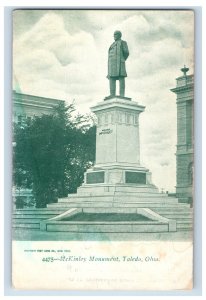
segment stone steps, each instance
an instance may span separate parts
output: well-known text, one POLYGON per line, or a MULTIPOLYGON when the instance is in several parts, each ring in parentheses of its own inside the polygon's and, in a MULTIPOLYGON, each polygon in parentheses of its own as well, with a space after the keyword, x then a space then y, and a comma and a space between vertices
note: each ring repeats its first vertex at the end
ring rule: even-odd
MULTIPOLYGON (((35 229, 38 230, 40 229, 40 223, 38 220, 38 224, 36 219, 31 219, 29 220, 23 221, 23 224, 22 222, 18 223, 14 222, 13 224, 13 228, 35 229)), ((193 223, 191 222, 178 222, 177 220, 177 231, 187 231, 192 230, 193 226, 193 223)))
POLYGON ((154 209, 155 211, 158 210, 157 212, 160 213, 170 213, 172 214, 176 212, 181 213, 187 212, 193 214, 193 208, 192 210, 188 204, 181 205, 183 204, 181 203, 178 204, 173 206, 170 205, 162 207, 163 206, 154 209))
POLYGON ((193 220, 193 216, 189 213, 184 213, 186 214, 180 213, 182 214, 177 213, 171 214, 164 213, 160 214, 164 217, 165 217, 169 219, 174 219, 179 220, 184 219, 193 220))
POLYGON ((71 201, 67 202, 60 202, 46 205, 48 209, 54 208, 59 209, 57 208, 62 208, 81 207, 140 207, 157 208, 161 208, 166 207, 167 209, 174 208, 185 208, 183 209, 189 208, 189 205, 187 204, 169 203, 160 201, 154 202, 141 201, 135 202, 131 202, 115 201, 111 202, 103 201, 99 202, 87 201, 82 202, 80 201, 71 201))
POLYGON ((192 222, 190 223, 178 223, 177 221, 177 231, 192 231, 193 229, 193 223, 192 222))
POLYGON ((22 209, 14 210, 13 213, 12 227, 15 228, 19 228, 36 229, 40 229, 40 221, 52 218, 64 212, 65 211, 64 207, 63 209, 60 208, 56 209, 50 209, 44 208, 40 209, 30 208, 25 208, 27 209, 22 209))
POLYGON ((48 222, 46 231, 57 232, 64 232, 70 231, 68 232, 87 233, 123 233, 140 233, 145 232, 143 233, 169 232, 169 225, 165 223, 155 222, 133 222, 132 224, 129 222, 74 222, 70 222, 66 221, 62 222, 60 221, 57 223, 49 223, 48 222))
MULTIPOLYGON (((129 196, 137 196, 137 192, 134 190, 135 191, 131 191, 127 190, 129 191, 99 191, 101 192, 95 191, 96 192, 92 191, 88 192, 78 191, 78 193, 72 194, 68 194, 68 196, 60 199, 71 198, 88 197, 101 196, 105 197, 112 196, 124 196, 125 198, 125 194, 129 196)), ((140 193, 138 190, 138 197, 146 197, 150 198, 154 197, 163 198, 167 198, 177 200, 179 200, 175 197, 170 197, 166 194, 165 193, 151 192, 141 191, 140 193)))
POLYGON ((189 224, 193 223, 193 220, 177 220, 177 223, 180 224, 189 224))
POLYGON ((40 228, 40 222, 36 223, 25 223, 15 224, 11 227, 15 228, 19 228, 20 230, 20 228, 25 229, 34 229, 39 230, 40 228))
POLYGON ((38 209, 40 208, 25 208, 23 209, 17 209, 13 211, 13 215, 21 215, 23 212, 24 214, 41 215, 56 214, 61 213, 65 210, 60 208, 58 209, 55 208, 51 209, 45 208, 38 209))
POLYGON ((40 223, 42 220, 46 220, 61 214, 67 210, 72 207, 83 207, 92 209, 92 207, 95 212, 95 208, 100 212, 106 211, 108 214, 112 208, 126 209, 125 208, 131 209, 134 208, 149 208, 163 217, 170 219, 175 219, 177 222, 177 231, 185 231, 192 230, 193 224, 193 211, 188 204, 178 203, 170 203, 132 202, 128 202, 124 203, 119 201, 111 203, 106 202, 98 202, 96 203, 92 201, 84 202, 83 203, 74 201, 72 202, 61 202, 49 204, 47 208, 37 209, 33 208, 21 209, 13 211, 13 222, 12 224, 13 228, 21 228, 39 230, 40 228, 40 223))
MULTIPOLYGON (((30 215, 30 218, 23 216, 20 218, 13 218, 13 224, 30 224, 39 223, 43 220, 45 220, 45 218, 43 218, 33 217, 33 219, 30 215)), ((48 220, 50 218, 49 216, 48 220)))
POLYGON ((123 195, 118 195, 114 194, 116 195, 100 195, 90 196, 92 195, 84 196, 80 196, 80 195, 73 197, 75 196, 64 198, 58 199, 58 203, 71 203, 76 202, 74 203, 92 202, 96 203, 97 202, 105 202, 109 203, 116 202, 121 202, 125 203, 125 198, 127 203, 128 202, 141 202, 170 203, 178 203, 178 199, 169 197, 164 197, 152 196, 154 197, 142 196, 130 195, 131 194, 126 195, 122 194, 123 195))
MULTIPOLYGON (((155 194, 160 194, 158 190, 155 186, 151 185, 146 185, 148 186, 142 185, 137 185, 137 186, 132 184, 130 185, 126 184, 128 185, 122 184, 124 185, 104 185, 106 184, 100 185, 93 185, 85 184, 87 185, 83 185, 77 189, 77 194, 72 194, 75 195, 85 195, 90 194, 95 195, 95 194, 114 193, 112 194, 119 192, 127 193, 131 193, 133 192, 137 194, 141 193, 145 193, 150 194, 150 193, 155 194)), ((161 195, 165 196, 167 194, 161 193, 161 195)))
MULTIPOLYGON (((184 231, 193 229, 192 228, 193 218, 193 211, 188 204, 176 203, 164 203, 160 202, 156 203, 140 202, 135 202, 131 203, 129 202, 123 203, 117 202, 109 203, 107 202, 95 203, 91 202, 59 202, 52 205, 56 206, 60 205, 61 207, 65 206, 65 209, 71 207, 88 207, 88 208, 92 207, 98 209, 98 208, 103 210, 101 211, 105 211, 110 205, 110 209, 115 208, 129 208, 146 207, 151 209, 162 216, 167 218, 176 220, 178 225, 177 230, 179 231, 184 230, 184 231)), ((52 204, 48 206, 51 207, 52 204)))
MULTIPOLYGON (((189 207, 185 207, 180 209, 179 211, 178 206, 176 209, 172 209, 164 208, 154 209, 154 211, 162 216, 167 218, 176 220, 177 224, 177 231, 188 231, 192 230, 193 226, 193 209, 189 207)), ((181 204, 179 204, 180 206, 181 208, 181 204)))
POLYGON ((13 218, 14 220, 29 219, 32 217, 35 217, 37 219, 42 219, 42 220, 46 218, 46 219, 51 218, 57 215, 58 214, 33 214, 35 215, 29 214, 19 214, 15 215, 14 213, 13 218))

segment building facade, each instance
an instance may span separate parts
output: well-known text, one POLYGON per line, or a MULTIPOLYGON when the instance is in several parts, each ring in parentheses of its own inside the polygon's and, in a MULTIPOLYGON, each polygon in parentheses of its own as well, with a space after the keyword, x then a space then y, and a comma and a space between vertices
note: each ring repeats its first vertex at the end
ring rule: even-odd
POLYGON ((13 99, 13 121, 16 123, 21 123, 24 119, 29 118, 31 118, 35 116, 39 116, 43 114, 51 114, 56 106, 57 106, 61 103, 65 103, 63 102, 65 101, 51 98, 48 98, 42 97, 20 93, 19 93, 14 90, 12 95, 13 99))
POLYGON ((176 101, 177 107, 177 137, 176 160, 176 195, 179 199, 179 202, 186 203, 190 203, 192 206, 193 200, 193 183, 194 149, 194 84, 194 75, 187 75, 189 68, 184 67, 180 70, 183 72, 183 76, 176 78, 176 87, 170 90, 177 95, 176 101))

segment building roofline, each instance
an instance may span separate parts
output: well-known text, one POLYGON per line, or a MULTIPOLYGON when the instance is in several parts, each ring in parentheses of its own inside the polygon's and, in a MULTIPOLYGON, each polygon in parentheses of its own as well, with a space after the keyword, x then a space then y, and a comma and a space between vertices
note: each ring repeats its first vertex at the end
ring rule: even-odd
POLYGON ((41 100, 43 99, 48 100, 52 100, 60 102, 65 102, 65 100, 53 98, 39 96, 28 94, 16 92, 16 90, 13 90, 13 94, 20 95, 28 97, 31 97, 35 99, 41 99, 41 100))
POLYGON ((177 77, 176 80, 184 78, 193 77, 194 77, 194 74, 190 74, 190 75, 183 76, 185 75, 177 77))
POLYGON ((173 92, 175 92, 173 93, 180 92, 187 90, 193 90, 194 89, 194 85, 195 84, 191 83, 183 86, 176 87, 169 90, 173 92))

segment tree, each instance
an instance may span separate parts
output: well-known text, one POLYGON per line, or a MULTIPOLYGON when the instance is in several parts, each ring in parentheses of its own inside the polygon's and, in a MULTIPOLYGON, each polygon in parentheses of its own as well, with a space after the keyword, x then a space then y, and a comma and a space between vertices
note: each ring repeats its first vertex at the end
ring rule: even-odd
POLYGON ((91 117, 80 115, 73 117, 75 109, 73 103, 67 107, 61 103, 55 110, 52 115, 44 115, 25 122, 24 126, 15 125, 14 130, 14 138, 16 145, 14 148, 14 157, 13 162, 14 168, 14 184, 18 186, 23 186, 32 187, 34 196, 36 201, 36 207, 45 207, 49 203, 56 202, 59 197, 65 197, 69 193, 76 192, 77 188, 83 182, 83 175, 87 168, 93 164, 95 159, 95 133, 96 129, 92 121, 91 117))

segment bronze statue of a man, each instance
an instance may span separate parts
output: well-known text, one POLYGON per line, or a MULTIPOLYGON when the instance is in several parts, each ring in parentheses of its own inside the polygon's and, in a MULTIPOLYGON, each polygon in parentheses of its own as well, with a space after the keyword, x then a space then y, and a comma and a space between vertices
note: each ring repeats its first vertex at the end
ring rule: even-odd
POLYGON ((113 42, 109 49, 108 54, 108 73, 107 78, 109 79, 110 85, 110 97, 115 96, 116 94, 116 80, 119 80, 119 87, 120 85, 119 92, 120 96, 124 97, 125 95, 125 77, 127 77, 125 62, 129 55, 129 52, 128 47, 126 41, 121 40, 122 33, 119 31, 115 31, 114 34, 114 38, 115 42, 113 42))

